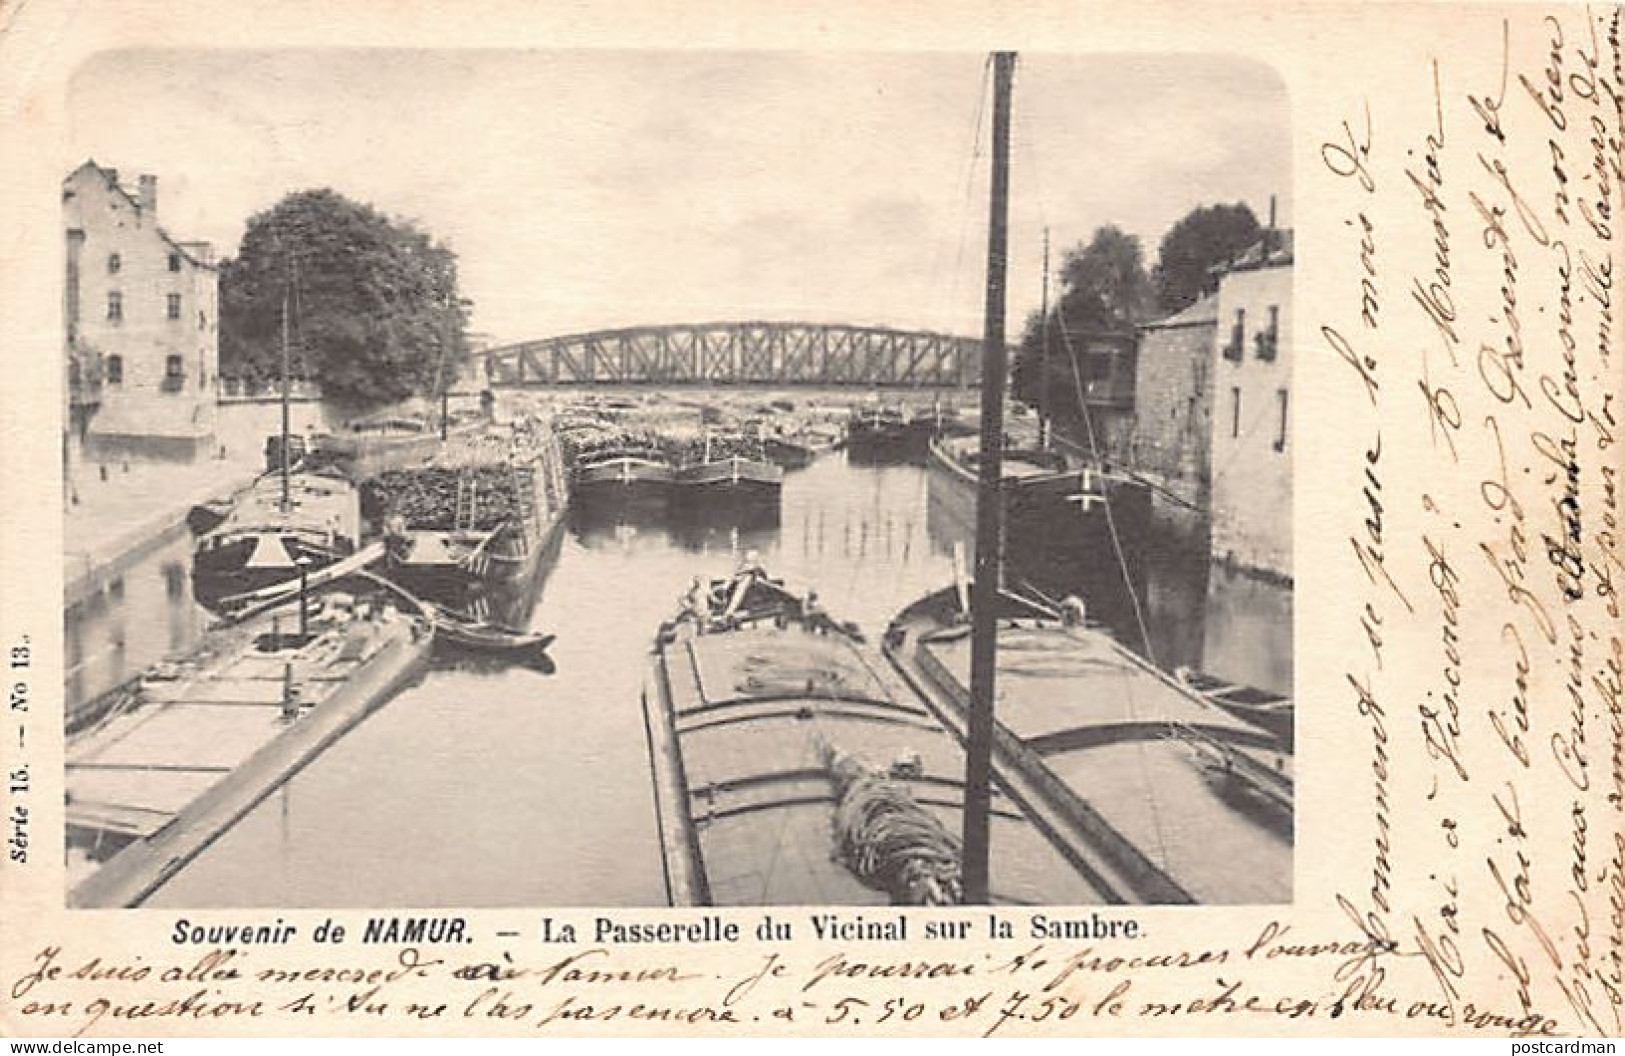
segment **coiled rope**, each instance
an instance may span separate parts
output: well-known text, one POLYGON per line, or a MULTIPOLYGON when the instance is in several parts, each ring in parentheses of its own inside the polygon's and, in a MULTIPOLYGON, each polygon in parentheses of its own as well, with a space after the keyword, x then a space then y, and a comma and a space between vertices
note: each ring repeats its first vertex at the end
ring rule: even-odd
POLYGON ((822 758, 836 785, 838 801, 833 818, 833 833, 840 861, 869 888, 887 892, 893 905, 953 905, 962 902, 961 847, 959 838, 916 801, 904 783, 870 767, 857 758, 827 743, 820 745, 822 758))

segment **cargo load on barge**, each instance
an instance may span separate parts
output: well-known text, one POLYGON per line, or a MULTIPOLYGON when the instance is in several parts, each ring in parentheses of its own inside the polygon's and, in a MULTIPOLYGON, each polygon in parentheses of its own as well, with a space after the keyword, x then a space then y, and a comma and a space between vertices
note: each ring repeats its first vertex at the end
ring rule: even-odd
POLYGON ((683 453, 676 475, 677 497, 688 504, 732 500, 751 502, 773 501, 778 498, 784 477, 784 469, 768 459, 763 440, 738 432, 713 433, 709 430, 683 453))
POLYGON ((675 468, 665 440, 651 433, 610 427, 594 430, 575 430, 566 434, 567 453, 575 496, 584 501, 641 499, 666 500, 675 480, 675 468))
POLYGON ((384 538, 388 555, 384 574, 412 593, 454 608, 464 608, 475 596, 497 591, 525 593, 542 565, 569 499, 560 451, 549 428, 528 422, 451 439, 427 466, 386 471, 366 481, 362 488, 362 515, 384 538))

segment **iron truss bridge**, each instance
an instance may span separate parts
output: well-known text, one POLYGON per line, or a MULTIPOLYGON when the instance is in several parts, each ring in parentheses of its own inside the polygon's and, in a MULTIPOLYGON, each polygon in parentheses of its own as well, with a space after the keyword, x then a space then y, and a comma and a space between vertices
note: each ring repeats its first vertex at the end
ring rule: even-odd
POLYGON ((483 354, 488 382, 494 387, 590 384, 754 384, 961 387, 979 383, 980 341, 945 334, 848 325, 777 322, 717 322, 704 324, 631 327, 555 337, 487 349, 483 354))

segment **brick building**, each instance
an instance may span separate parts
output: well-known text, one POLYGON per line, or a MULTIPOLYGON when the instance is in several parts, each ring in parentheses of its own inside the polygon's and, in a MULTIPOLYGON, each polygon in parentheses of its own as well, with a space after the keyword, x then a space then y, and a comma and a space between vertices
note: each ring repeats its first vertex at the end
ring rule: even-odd
POLYGON ((158 178, 143 174, 134 190, 121 185, 118 172, 87 161, 63 180, 62 199, 66 246, 64 297, 65 345, 69 421, 85 432, 86 445, 93 450, 129 452, 166 458, 189 458, 213 445, 218 399, 218 275, 209 243, 177 241, 158 224, 158 178))
POLYGON ((1156 486, 1155 508, 1180 523, 1197 518, 1210 499, 1209 451, 1212 396, 1210 381, 1218 321, 1217 298, 1209 295, 1174 316, 1140 327, 1135 403, 1138 408, 1126 461, 1156 486))

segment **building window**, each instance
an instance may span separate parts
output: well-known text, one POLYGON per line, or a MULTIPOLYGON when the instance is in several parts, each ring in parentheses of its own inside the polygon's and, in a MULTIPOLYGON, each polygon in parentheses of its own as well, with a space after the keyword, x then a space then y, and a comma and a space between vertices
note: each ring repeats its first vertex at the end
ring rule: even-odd
POLYGON ((1269 309, 1269 322, 1267 328, 1258 333, 1255 340, 1257 357, 1262 361, 1272 362, 1276 359, 1279 331, 1279 307, 1272 305, 1269 309))
POLYGON ((80 317, 80 271, 79 264, 76 258, 70 258, 66 266, 65 313, 70 326, 78 322, 80 317))
POLYGON ((1232 329, 1230 339, 1223 351, 1224 357, 1234 362, 1241 362, 1244 356, 1245 342, 1245 309, 1237 308, 1235 315, 1235 319, 1232 329))
POLYGON ((1287 440, 1288 422, 1288 390, 1284 389, 1278 390, 1279 413, 1278 434, 1273 446, 1276 452, 1284 452, 1287 440))
POLYGON ((121 354, 112 354, 107 357, 106 364, 106 379, 109 384, 115 385, 122 384, 123 378, 123 360, 121 354))
POLYGON ((122 304, 122 295, 121 291, 114 290, 107 293, 107 319, 111 322, 121 322, 123 317, 122 304))
POLYGON ((183 363, 182 358, 178 353, 166 356, 164 377, 161 387, 164 392, 177 392, 181 390, 184 384, 183 363))
POLYGON ((181 269, 181 255, 178 253, 170 253, 168 257, 168 270, 171 272, 179 272, 181 269))
POLYGON ((206 329, 206 313, 200 310, 197 317, 197 323, 199 331, 206 329))
POLYGON ((181 295, 177 293, 171 293, 167 295, 167 317, 171 320, 179 320, 181 317, 181 295))
POLYGON ((113 253, 109 255, 107 262, 107 269, 109 274, 118 274, 121 269, 122 262, 120 253, 113 253))
POLYGON ((1231 390, 1232 416, 1232 438, 1239 438, 1239 430, 1241 418, 1241 389, 1233 386, 1231 390))

